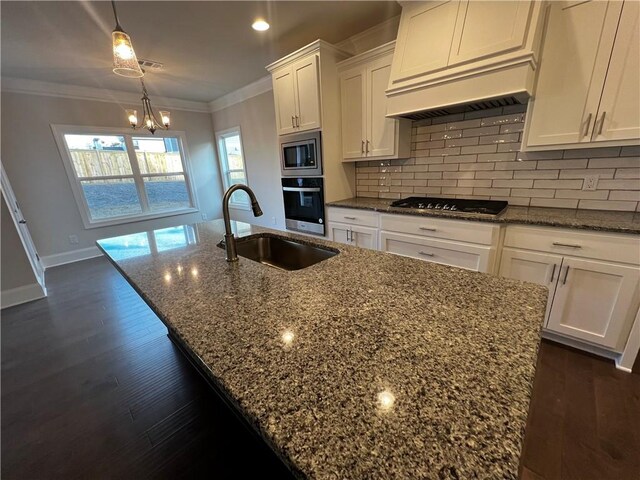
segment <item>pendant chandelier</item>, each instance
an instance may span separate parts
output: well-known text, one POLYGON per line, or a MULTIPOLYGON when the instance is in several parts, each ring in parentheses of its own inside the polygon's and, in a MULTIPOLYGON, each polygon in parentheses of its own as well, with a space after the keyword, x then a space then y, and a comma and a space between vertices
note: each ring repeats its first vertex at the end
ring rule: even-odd
MULTIPOLYGON (((142 121, 140 125, 141 128, 145 128, 154 134, 157 129, 168 130, 170 125, 170 112, 159 110, 160 122, 156 117, 151 105, 143 79, 140 78, 143 93, 142 102, 142 121)), ((138 128, 138 119, 137 110, 131 109, 126 110, 127 117, 132 128, 134 129, 138 128)))
POLYGON ((112 33, 113 61, 113 72, 121 76, 132 78, 141 78, 144 74, 139 64, 129 36, 122 28, 119 22, 116 9, 115 1, 111 1, 116 24, 115 28, 112 33))

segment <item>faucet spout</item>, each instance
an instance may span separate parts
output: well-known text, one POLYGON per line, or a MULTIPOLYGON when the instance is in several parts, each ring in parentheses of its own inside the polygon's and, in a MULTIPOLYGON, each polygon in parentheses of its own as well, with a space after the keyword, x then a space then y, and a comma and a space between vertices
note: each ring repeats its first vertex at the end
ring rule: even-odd
POLYGON ((224 195, 222 204, 225 230, 225 236, 226 260, 229 262, 236 262, 238 259, 237 255, 236 240, 231 228, 231 224, 229 210, 229 202, 233 193, 238 190, 244 190, 249 196, 252 210, 255 217, 263 215, 263 213, 256 197, 252 190, 247 185, 241 184, 236 184, 228 188, 224 195))

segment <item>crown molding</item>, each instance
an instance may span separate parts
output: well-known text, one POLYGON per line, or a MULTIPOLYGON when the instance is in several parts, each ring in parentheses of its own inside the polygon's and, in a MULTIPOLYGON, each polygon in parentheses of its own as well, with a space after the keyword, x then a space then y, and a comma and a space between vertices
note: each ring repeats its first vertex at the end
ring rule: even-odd
MULTIPOLYGON (((38 95, 113 103, 136 105, 140 103, 141 94, 116 90, 110 90, 83 86, 63 84, 18 78, 2 77, 1 82, 1 92, 38 95)), ((209 107, 208 103, 163 97, 157 95, 153 95, 154 106, 158 108, 164 108, 197 112, 202 113, 209 113, 209 107)))
POLYGON ((351 57, 342 61, 337 64, 338 71, 340 72, 358 65, 370 62, 379 58, 393 53, 395 49, 396 40, 394 40, 385 44, 381 45, 363 53, 351 57))
POLYGON ((223 96, 209 103, 210 112, 216 112, 237 104, 266 92, 273 90, 271 75, 268 75, 241 88, 223 96))
POLYGON ((266 66, 265 68, 270 72, 282 67, 290 64, 299 59, 307 56, 312 53, 321 51, 329 53, 335 56, 338 61, 351 56, 350 53, 340 49, 324 40, 319 39, 297 50, 266 66))
POLYGON ((334 45, 337 48, 350 53, 353 55, 357 55, 369 49, 366 45, 372 44, 377 45, 388 42, 395 39, 395 34, 389 39, 389 31, 397 33, 400 19, 400 14, 386 20, 368 29, 354 35, 334 45), (360 46, 365 45, 364 51, 360 46))

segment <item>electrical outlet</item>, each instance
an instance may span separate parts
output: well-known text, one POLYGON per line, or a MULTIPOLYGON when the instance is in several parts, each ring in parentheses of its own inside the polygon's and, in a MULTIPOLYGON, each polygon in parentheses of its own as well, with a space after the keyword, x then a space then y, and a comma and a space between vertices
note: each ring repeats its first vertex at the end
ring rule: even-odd
POLYGON ((79 244, 79 239, 77 235, 69 235, 69 240, 70 244, 79 244))
POLYGON ((203 213, 201 214, 202 220, 207 220, 208 217, 206 213, 203 213))
POLYGON ((598 183, 599 177, 598 175, 588 175, 590 176, 585 176, 582 190, 589 191, 595 191, 597 187, 598 183))

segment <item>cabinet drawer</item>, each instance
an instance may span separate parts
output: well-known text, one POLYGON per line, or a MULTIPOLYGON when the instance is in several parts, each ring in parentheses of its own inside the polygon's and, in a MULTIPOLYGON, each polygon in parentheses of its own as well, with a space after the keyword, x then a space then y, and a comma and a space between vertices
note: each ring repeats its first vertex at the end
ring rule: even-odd
POLYGON ((380 219, 381 229, 396 232, 407 233, 422 236, 475 243, 479 244, 490 245, 497 241, 500 226, 483 223, 461 220, 455 220, 443 219, 425 216, 424 217, 401 215, 395 215, 381 214, 380 219))
POLYGON ((494 249, 490 247, 464 244, 455 242, 387 232, 380 232, 380 249, 387 252, 456 267, 482 272, 488 272, 494 256, 494 249))
POLYGON ((634 264, 640 264, 640 236, 609 233, 605 234, 586 232, 579 232, 563 229, 516 226, 509 226, 506 232, 504 246, 554 253, 555 254, 634 264))
POLYGON ((364 226, 377 227, 379 214, 376 212, 364 210, 343 208, 329 207, 327 210, 328 220, 331 222, 337 222, 364 226))

